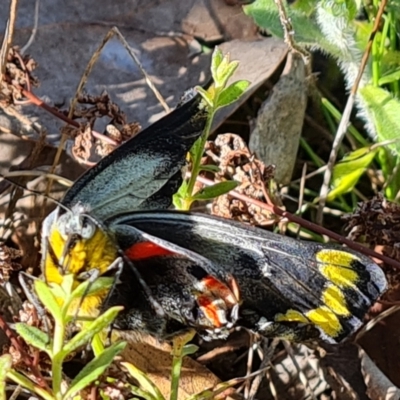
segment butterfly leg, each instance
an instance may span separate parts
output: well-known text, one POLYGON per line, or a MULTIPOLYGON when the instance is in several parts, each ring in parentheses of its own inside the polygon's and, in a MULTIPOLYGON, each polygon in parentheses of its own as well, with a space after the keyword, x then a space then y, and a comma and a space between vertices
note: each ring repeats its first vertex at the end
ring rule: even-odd
POLYGON ((25 295, 28 300, 35 308, 37 312, 39 317, 44 323, 45 331, 50 335, 50 324, 47 318, 46 310, 42 306, 38 297, 28 282, 28 280, 32 281, 37 280, 41 280, 38 278, 30 275, 22 271, 18 274, 18 279, 25 295))

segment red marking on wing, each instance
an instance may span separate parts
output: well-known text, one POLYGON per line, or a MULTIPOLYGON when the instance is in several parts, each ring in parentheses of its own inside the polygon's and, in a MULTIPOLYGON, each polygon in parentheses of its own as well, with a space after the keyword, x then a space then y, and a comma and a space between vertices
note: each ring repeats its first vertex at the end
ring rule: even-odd
POLYGON ((222 299, 226 303, 230 305, 234 305, 238 303, 238 297, 236 293, 232 292, 231 288, 227 286, 227 285, 216 278, 210 275, 208 275, 200 281, 205 287, 209 291, 215 296, 222 299))
POLYGON ((198 295, 196 299, 197 302, 204 315, 207 319, 211 323, 213 327, 217 328, 222 327, 225 321, 221 321, 221 311, 223 311, 217 304, 214 299, 207 295, 203 294, 204 295, 198 295))
POLYGON ((159 246, 151 242, 140 242, 142 243, 137 243, 125 250, 125 254, 129 259, 133 261, 137 260, 141 260, 158 256, 162 256, 174 254, 173 252, 169 250, 159 246))

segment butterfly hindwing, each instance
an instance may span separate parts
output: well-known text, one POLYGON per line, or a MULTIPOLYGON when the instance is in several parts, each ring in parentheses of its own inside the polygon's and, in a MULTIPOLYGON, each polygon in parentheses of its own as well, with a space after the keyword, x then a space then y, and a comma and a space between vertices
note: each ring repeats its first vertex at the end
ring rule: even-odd
POLYGON ((199 254, 199 264, 210 274, 224 282, 230 276, 234 276, 238 284, 242 303, 240 308, 244 314, 252 315, 253 324, 266 326, 261 320, 272 322, 311 324, 319 328, 322 337, 331 342, 338 342, 353 332, 361 325, 363 317, 371 305, 386 288, 386 281, 380 268, 367 257, 353 251, 339 246, 300 241, 232 221, 208 216, 165 211, 122 215, 109 221, 111 226, 128 225, 144 233, 142 240, 147 240, 150 236, 159 245, 167 247, 170 242, 172 251, 176 251, 175 246, 179 246, 183 255, 186 249, 192 259, 199 254))

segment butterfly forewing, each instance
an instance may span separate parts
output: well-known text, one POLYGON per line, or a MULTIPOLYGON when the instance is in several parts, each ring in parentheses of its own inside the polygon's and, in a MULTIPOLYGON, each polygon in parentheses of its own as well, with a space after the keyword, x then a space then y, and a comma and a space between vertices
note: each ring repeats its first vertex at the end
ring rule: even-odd
POLYGON ((167 207, 171 204, 172 194, 176 192, 182 180, 182 169, 186 163, 185 156, 204 128, 207 116, 206 112, 200 105, 201 101, 200 97, 196 96, 122 145, 79 178, 65 196, 62 202, 66 207, 71 207, 79 202, 90 207, 91 215, 100 221, 123 212, 136 210, 167 207), (171 179, 171 190, 167 190, 166 186, 171 179))

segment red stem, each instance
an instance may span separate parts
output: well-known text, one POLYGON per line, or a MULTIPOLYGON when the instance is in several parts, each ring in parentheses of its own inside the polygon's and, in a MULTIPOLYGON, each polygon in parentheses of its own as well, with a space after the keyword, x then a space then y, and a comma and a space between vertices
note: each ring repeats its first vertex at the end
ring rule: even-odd
MULTIPOLYGON (((20 88, 22 94, 33 104, 41 108, 70 125, 77 127, 80 127, 79 123, 69 118, 63 114, 59 112, 56 108, 50 106, 44 102, 33 93, 25 89, 20 88)), ((114 146, 118 146, 118 143, 114 140, 96 131, 92 130, 93 136, 98 139, 114 146)))

